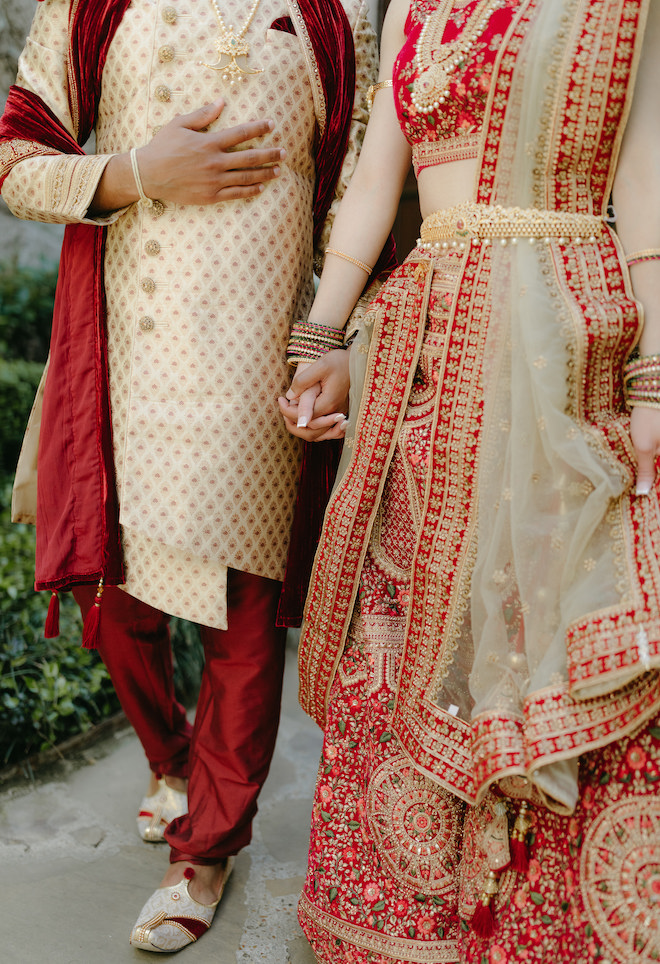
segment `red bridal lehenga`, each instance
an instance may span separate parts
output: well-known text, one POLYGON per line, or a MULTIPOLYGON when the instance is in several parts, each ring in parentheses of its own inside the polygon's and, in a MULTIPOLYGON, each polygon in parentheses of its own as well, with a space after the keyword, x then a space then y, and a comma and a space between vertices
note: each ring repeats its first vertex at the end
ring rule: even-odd
POLYGON ((618 240, 605 218, 640 52, 649 0, 413 0, 394 76, 396 105, 417 168, 476 157, 479 171, 472 200, 425 219, 419 244, 372 302, 351 355, 352 382, 361 368, 364 386, 349 418, 343 472, 329 505, 308 599, 300 651, 301 703, 326 731, 313 811, 308 872, 299 917, 319 961, 331 964, 422 962, 625 964, 660 961, 660 684, 660 515, 657 489, 647 498, 632 495, 635 467, 619 373, 639 334, 640 318, 618 240))

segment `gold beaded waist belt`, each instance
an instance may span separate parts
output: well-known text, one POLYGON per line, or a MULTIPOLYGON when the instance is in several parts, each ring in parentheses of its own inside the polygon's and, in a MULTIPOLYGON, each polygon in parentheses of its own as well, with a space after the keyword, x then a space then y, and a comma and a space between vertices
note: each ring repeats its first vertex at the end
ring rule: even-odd
POLYGON ((501 244, 514 243, 523 238, 534 244, 536 240, 557 240, 561 243, 596 242, 603 233, 604 222, 601 217, 569 212, 479 204, 474 202, 465 202, 450 208, 436 212, 424 219, 418 244, 427 249, 465 248, 470 243, 488 244, 497 239, 501 244))

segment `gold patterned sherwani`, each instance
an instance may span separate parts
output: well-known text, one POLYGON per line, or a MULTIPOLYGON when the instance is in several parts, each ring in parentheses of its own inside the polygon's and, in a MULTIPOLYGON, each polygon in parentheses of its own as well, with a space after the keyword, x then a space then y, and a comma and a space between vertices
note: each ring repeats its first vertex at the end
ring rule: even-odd
MULTIPOLYGON (((287 149, 281 175, 256 198, 197 207, 166 203, 162 213, 135 205, 92 223, 108 223, 105 265, 110 387, 115 457, 127 591, 162 611, 226 629, 226 567, 276 579, 283 577, 299 464, 298 441, 285 431, 275 402, 290 381, 284 355, 292 319, 305 316, 313 295, 312 209, 315 169, 313 149, 316 123, 325 123, 325 104, 312 53, 294 0, 261 0, 245 37, 250 45, 249 66, 261 70, 230 86, 220 72, 203 65, 217 62, 218 23, 211 0, 132 0, 112 42, 105 68, 97 123, 95 156, 32 156, 13 166, 1 195, 17 217, 60 223, 83 221, 109 156, 144 144, 177 114, 188 113, 222 96, 227 102, 218 126, 269 116, 277 126, 271 141, 287 149), (298 35, 270 28, 276 18, 291 16, 298 35)), ((19 64, 18 84, 38 94, 73 133, 76 119, 69 116, 66 67, 68 0, 46 0, 39 4, 28 42, 19 64)), ((344 5, 356 40, 357 87, 349 147, 330 218, 354 167, 365 126, 364 92, 375 77, 375 41, 362 0, 346 0, 344 5)), ((224 0, 219 6, 225 23, 240 30, 251 7, 240 0, 224 0)))

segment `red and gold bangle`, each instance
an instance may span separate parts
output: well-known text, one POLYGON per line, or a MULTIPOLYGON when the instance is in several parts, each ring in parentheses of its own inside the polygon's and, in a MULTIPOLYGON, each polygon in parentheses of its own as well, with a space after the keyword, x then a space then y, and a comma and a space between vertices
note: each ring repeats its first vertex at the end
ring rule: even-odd
POLYGON ((644 249, 626 256, 626 262, 628 267, 649 261, 660 260, 660 248, 651 248, 647 249, 644 249))
POLYGON ((290 338, 286 353, 288 363, 293 366, 302 361, 313 361, 329 351, 343 347, 344 333, 343 329, 315 324, 300 320, 293 324, 290 338))

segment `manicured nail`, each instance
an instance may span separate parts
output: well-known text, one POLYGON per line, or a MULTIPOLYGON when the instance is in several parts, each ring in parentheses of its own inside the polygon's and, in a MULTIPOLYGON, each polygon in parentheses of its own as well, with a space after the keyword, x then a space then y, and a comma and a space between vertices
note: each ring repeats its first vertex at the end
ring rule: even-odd
POLYGON ((285 159, 287 155, 287 151, 285 149, 281 149, 280 152, 280 159, 283 160, 285 159))
POLYGON ((651 491, 651 484, 647 482, 638 482, 636 488, 636 495, 649 495, 651 491))
POLYGON ((307 427, 308 421, 306 417, 302 416, 298 419, 297 423, 297 427, 299 428, 303 428, 307 427))
POLYGON ((339 427, 341 431, 345 431, 348 425, 348 419, 343 419, 345 420, 341 423, 339 427))
POLYGON ((345 419, 346 418, 344 414, 343 413, 339 413, 333 416, 333 418, 335 423, 337 423, 345 419))
POLYGON ((276 166, 272 169, 274 177, 275 176, 279 176, 280 172, 281 174, 281 169, 277 166, 276 166))

